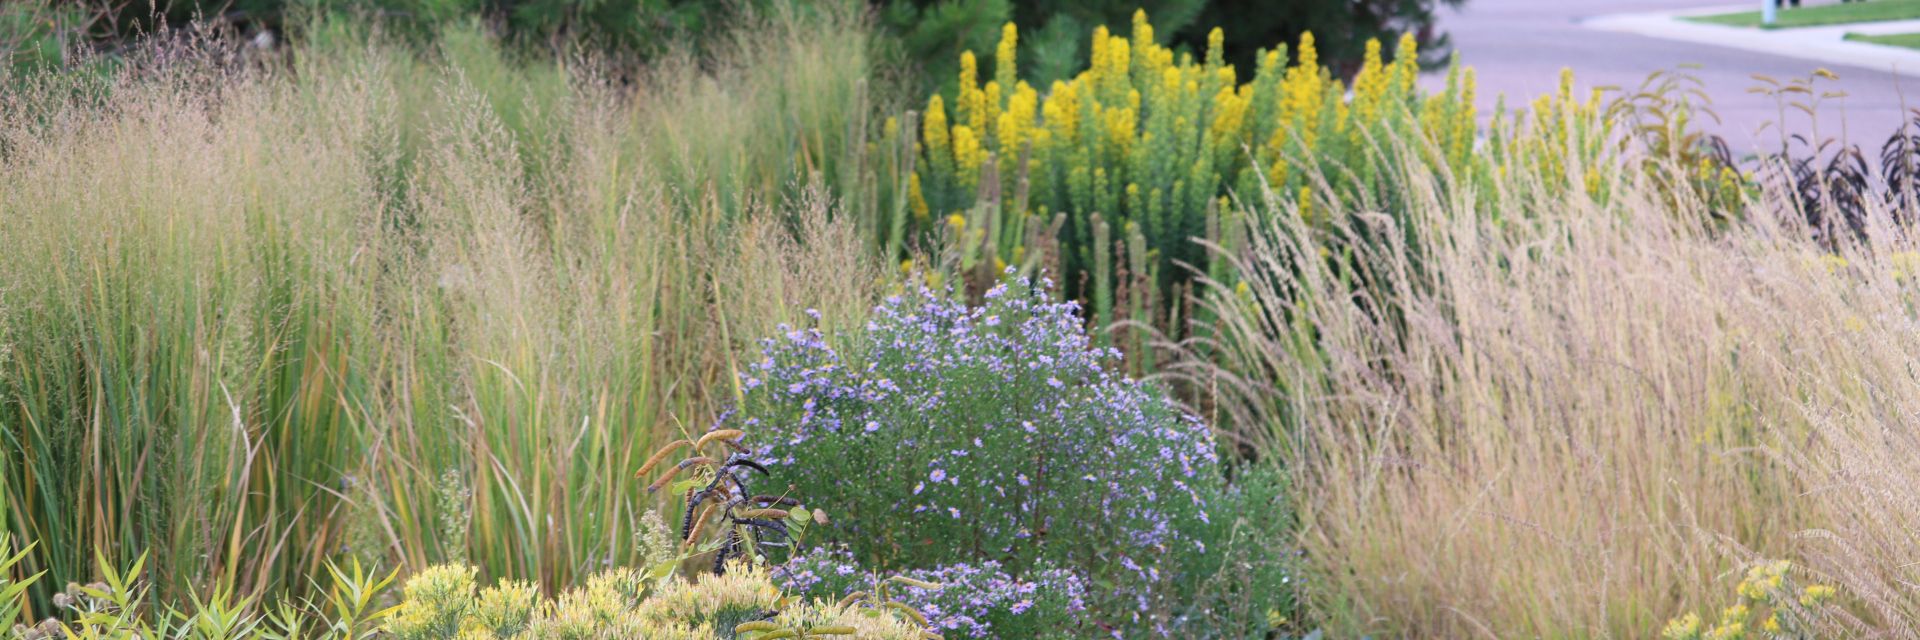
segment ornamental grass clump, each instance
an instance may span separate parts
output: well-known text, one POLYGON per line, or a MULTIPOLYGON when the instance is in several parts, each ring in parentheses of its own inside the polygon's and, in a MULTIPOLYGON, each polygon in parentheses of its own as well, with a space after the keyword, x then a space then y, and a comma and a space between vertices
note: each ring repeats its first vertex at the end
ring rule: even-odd
POLYGON ((1195 603, 1182 599, 1183 586, 1200 579, 1186 559, 1206 555, 1212 542, 1196 534, 1220 517, 1240 517, 1214 501, 1224 482, 1211 431, 1149 385, 1112 373, 1113 349, 1093 349, 1075 303, 1050 300, 1050 285, 1016 278, 985 292, 978 308, 924 287, 889 299, 875 309, 864 330, 841 338, 844 348, 831 347, 818 329, 795 329, 765 342, 764 359, 742 373, 743 403, 733 421, 766 437, 762 457, 809 500, 836 506, 836 522, 826 541, 844 543, 858 561, 874 571, 932 570, 993 559, 1010 576, 1027 581, 1045 566, 1068 570, 1087 583, 1088 625, 1169 632, 1195 603))

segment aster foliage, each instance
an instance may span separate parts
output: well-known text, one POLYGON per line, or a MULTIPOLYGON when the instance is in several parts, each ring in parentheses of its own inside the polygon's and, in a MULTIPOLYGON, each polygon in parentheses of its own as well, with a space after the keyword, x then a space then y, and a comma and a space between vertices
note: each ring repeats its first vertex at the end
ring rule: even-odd
POLYGON ((1200 535, 1220 513, 1224 480, 1210 431, 1150 385, 1127 379, 1106 367, 1119 354, 1092 346, 1075 303, 1050 300, 1050 284, 1015 278, 986 292, 977 308, 925 287, 885 300, 862 332, 842 337, 845 350, 832 347, 818 329, 795 329, 764 343, 764 358, 743 374, 739 425, 764 437, 763 458, 809 499, 837 506, 836 525, 828 536, 873 571, 1003 572, 1013 580, 1028 580, 1053 567, 1071 572, 1087 586, 1088 624, 1166 631, 1194 603, 1182 599, 1181 587, 1199 579, 1185 559, 1208 553, 1211 542, 1200 535))

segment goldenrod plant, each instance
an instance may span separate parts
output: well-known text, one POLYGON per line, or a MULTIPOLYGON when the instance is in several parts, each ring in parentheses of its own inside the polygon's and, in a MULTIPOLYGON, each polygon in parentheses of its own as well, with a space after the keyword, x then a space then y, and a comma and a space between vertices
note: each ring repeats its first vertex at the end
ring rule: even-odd
POLYGON ((1604 131, 1569 131, 1600 108, 1598 96, 1573 96, 1571 82, 1536 103, 1526 122, 1499 122, 1483 132, 1475 105, 1475 74, 1455 61, 1440 92, 1425 93, 1416 87, 1419 51, 1411 34, 1394 44, 1391 59, 1380 42, 1369 42, 1351 85, 1322 66, 1310 32, 1290 51, 1284 44, 1261 53, 1256 68, 1243 70, 1224 63, 1218 28, 1199 57, 1163 47, 1145 13, 1138 12, 1126 37, 1098 27, 1090 38, 1091 65, 1072 78, 1036 88, 1019 78, 1019 30, 1007 24, 988 73, 973 52, 963 53, 954 94, 933 96, 918 116, 917 153, 906 190, 912 229, 929 242, 951 247, 947 268, 978 278, 993 279, 1009 265, 1026 274, 1048 267, 1064 278, 1070 295, 1087 300, 1103 323, 1119 317, 1162 325, 1178 335, 1186 283, 1194 273, 1225 282, 1235 277, 1206 245, 1236 251, 1248 216, 1264 211, 1233 200, 1270 191, 1302 202, 1299 211, 1315 229, 1332 229, 1338 222, 1313 215, 1312 198, 1338 198, 1364 208, 1402 211, 1404 160, 1414 160, 1450 181, 1470 182, 1498 174, 1514 163, 1551 163, 1550 172, 1597 157, 1610 141, 1604 131), (1481 135, 1506 135, 1509 130, 1537 131, 1526 145, 1504 145, 1493 154, 1479 148, 1481 135))
POLYGON ((1665 624, 1661 631, 1662 640, 1794 640, 1824 637, 1821 633, 1833 627, 1821 619, 1834 612, 1836 589, 1830 585, 1810 583, 1803 586, 1789 575, 1793 563, 1784 560, 1760 563, 1748 569, 1743 580, 1736 586, 1736 601, 1711 617, 1688 613, 1665 624))

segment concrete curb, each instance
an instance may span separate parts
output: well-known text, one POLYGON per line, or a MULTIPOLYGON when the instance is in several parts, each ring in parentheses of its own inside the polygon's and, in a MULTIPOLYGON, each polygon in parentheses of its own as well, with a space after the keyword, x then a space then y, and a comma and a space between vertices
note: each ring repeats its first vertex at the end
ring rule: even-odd
POLYGON ((1604 15, 1585 19, 1580 23, 1585 27, 1657 38, 1711 45, 1806 60, 1827 65, 1854 67, 1906 76, 1920 74, 1920 51, 1844 40, 1847 32, 1883 33, 1920 32, 1920 20, 1912 20, 1775 30, 1754 29, 1690 22, 1681 17, 1743 10, 1749 7, 1737 6, 1669 12, 1604 15))

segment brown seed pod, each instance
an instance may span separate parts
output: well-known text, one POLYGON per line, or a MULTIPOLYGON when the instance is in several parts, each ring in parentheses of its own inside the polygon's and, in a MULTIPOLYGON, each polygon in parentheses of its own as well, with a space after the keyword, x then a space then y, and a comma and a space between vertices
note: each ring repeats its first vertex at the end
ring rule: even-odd
POLYGON ((714 510, 721 506, 716 503, 709 504, 700 511, 695 521, 694 527, 684 542, 684 544, 690 548, 694 543, 703 534, 710 516, 714 510))
POLYGON ((896 575, 890 577, 888 580, 909 586, 929 590, 938 590, 943 588, 943 585, 936 583, 919 580, 905 576, 896 575))
POLYGON ((693 443, 687 440, 683 439, 669 443, 658 450, 649 458, 637 472, 635 476, 644 476, 648 474, 673 451, 682 446, 691 446, 693 443))
POLYGON ((786 518, 790 515, 788 511, 776 509, 751 509, 738 512, 737 517, 745 519, 752 519, 756 518, 777 520, 786 518))
POLYGON ((646 488, 646 491, 651 494, 670 483, 673 479, 684 467, 676 466, 670 467, 664 475, 646 488))
POLYGON ((807 631, 809 636, 842 635, 853 635, 856 631, 854 627, 843 625, 825 626, 812 628, 807 631))
POLYGON ((898 610, 906 614, 918 624, 926 626, 928 622, 925 616, 912 607, 903 603, 897 602, 886 602, 884 606, 893 609, 898 610))
POLYGON ((723 429, 710 432, 701 437, 694 447, 696 451, 703 451, 706 445, 716 440, 730 443, 738 440, 744 436, 744 431, 737 429, 723 429))

